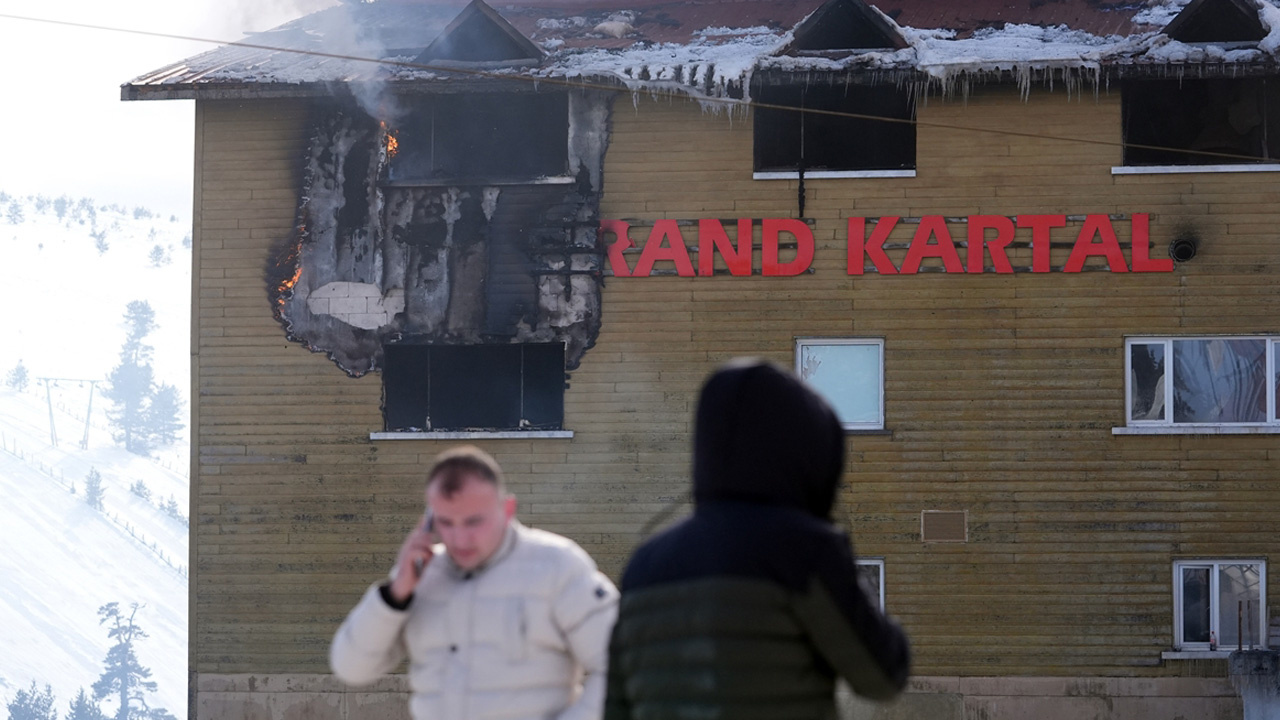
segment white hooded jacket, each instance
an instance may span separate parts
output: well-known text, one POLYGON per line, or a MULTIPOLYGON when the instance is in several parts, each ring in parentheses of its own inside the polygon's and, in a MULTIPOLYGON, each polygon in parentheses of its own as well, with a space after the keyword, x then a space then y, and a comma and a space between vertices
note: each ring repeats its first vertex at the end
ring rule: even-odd
POLYGON ((410 710, 415 720, 596 720, 602 715, 609 636, 617 614, 617 589, 578 545, 562 536, 522 526, 512 519, 501 546, 486 564, 469 572, 457 567, 438 544, 435 558, 422 574, 408 608, 400 611, 388 605, 376 584, 369 589, 338 630, 330 651, 330 665, 338 678, 354 686, 371 683, 409 658, 410 710))

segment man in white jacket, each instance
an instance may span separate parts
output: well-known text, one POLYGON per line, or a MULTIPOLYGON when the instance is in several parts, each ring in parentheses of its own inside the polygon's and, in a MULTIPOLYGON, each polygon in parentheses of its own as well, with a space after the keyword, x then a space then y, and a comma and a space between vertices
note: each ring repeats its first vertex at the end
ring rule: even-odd
POLYGON ((569 538, 525 527, 515 520, 515 498, 505 492, 500 468, 490 456, 471 446, 442 453, 429 472, 426 489, 427 512, 403 543, 390 578, 372 586, 338 629, 329 654, 334 675, 352 685, 368 684, 396 668, 407 656, 411 716, 419 720, 597 720, 602 715, 608 640, 616 617, 618 592, 585 552, 569 538))

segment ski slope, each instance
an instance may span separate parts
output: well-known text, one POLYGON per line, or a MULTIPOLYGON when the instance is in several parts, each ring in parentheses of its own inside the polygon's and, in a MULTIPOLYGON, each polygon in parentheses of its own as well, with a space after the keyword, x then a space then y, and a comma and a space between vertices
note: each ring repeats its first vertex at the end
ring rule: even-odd
MULTIPOLYGON (((173 447, 157 448, 149 458, 130 454, 112 440, 102 389, 124 341, 123 314, 129 301, 146 300, 155 312, 158 329, 143 341, 154 347, 155 380, 177 386, 185 403, 189 392, 189 252, 183 241, 189 226, 185 219, 149 217, 130 209, 97 207, 95 217, 58 218, 46 202, 40 211, 32 197, 0 201, 0 241, 6 249, 0 277, 0 447, 0 628, 0 704, 34 682, 53 687, 60 716, 76 693, 98 679, 110 641, 96 609, 116 601, 126 615, 134 602, 142 606, 134 620, 150 636, 137 642, 134 650, 159 686, 148 700, 182 718, 186 712, 188 526, 158 507, 171 496, 184 517, 189 512, 187 428, 173 447), (103 476, 104 510, 96 511, 84 502, 84 478, 93 467, 103 476), (29 386, 18 392, 3 382, 20 359, 29 372, 29 386), (148 501, 129 491, 139 480, 152 491, 148 501), (107 249, 100 253, 91 232, 105 233, 107 249), (18 223, 8 211, 14 201, 23 209, 18 223), (154 263, 149 254, 158 245, 165 256, 154 263)), ((101 704, 109 716, 115 713, 110 698, 101 704)))

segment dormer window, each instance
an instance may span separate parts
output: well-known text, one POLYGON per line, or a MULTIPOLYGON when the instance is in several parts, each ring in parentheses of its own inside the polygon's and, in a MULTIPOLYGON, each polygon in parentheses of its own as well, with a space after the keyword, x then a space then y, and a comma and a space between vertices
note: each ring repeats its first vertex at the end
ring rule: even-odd
POLYGON ((414 61, 418 63, 429 64, 441 61, 459 63, 535 64, 543 58, 543 52, 488 5, 480 0, 472 0, 425 50, 414 61))
POLYGON ((895 50, 907 47, 906 41, 890 20, 860 0, 829 0, 795 28, 793 42, 782 54, 815 55, 848 54, 853 51, 876 50, 895 50))
POLYGON ((1185 43, 1256 43, 1264 38, 1267 33, 1259 18, 1257 5, 1251 0, 1192 0, 1162 31, 1171 39, 1185 43))

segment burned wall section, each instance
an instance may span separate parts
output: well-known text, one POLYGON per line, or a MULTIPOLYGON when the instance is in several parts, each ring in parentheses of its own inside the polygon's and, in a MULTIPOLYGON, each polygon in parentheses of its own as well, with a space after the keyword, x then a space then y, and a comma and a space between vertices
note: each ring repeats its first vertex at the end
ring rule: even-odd
MULTIPOLYGON (((607 146, 612 94, 574 92, 567 101, 567 159, 563 176, 519 179, 479 176, 464 168, 459 177, 389 182, 389 163, 395 152, 420 152, 404 145, 412 140, 350 105, 317 107, 305 162, 296 233, 274 252, 267 272, 270 301, 289 338, 325 354, 354 377, 383 366, 383 345, 389 342, 460 344, 565 342, 565 369, 575 369, 600 330, 603 251, 598 234, 603 161, 607 146)), ((476 162, 492 167, 492 158, 476 162)))

